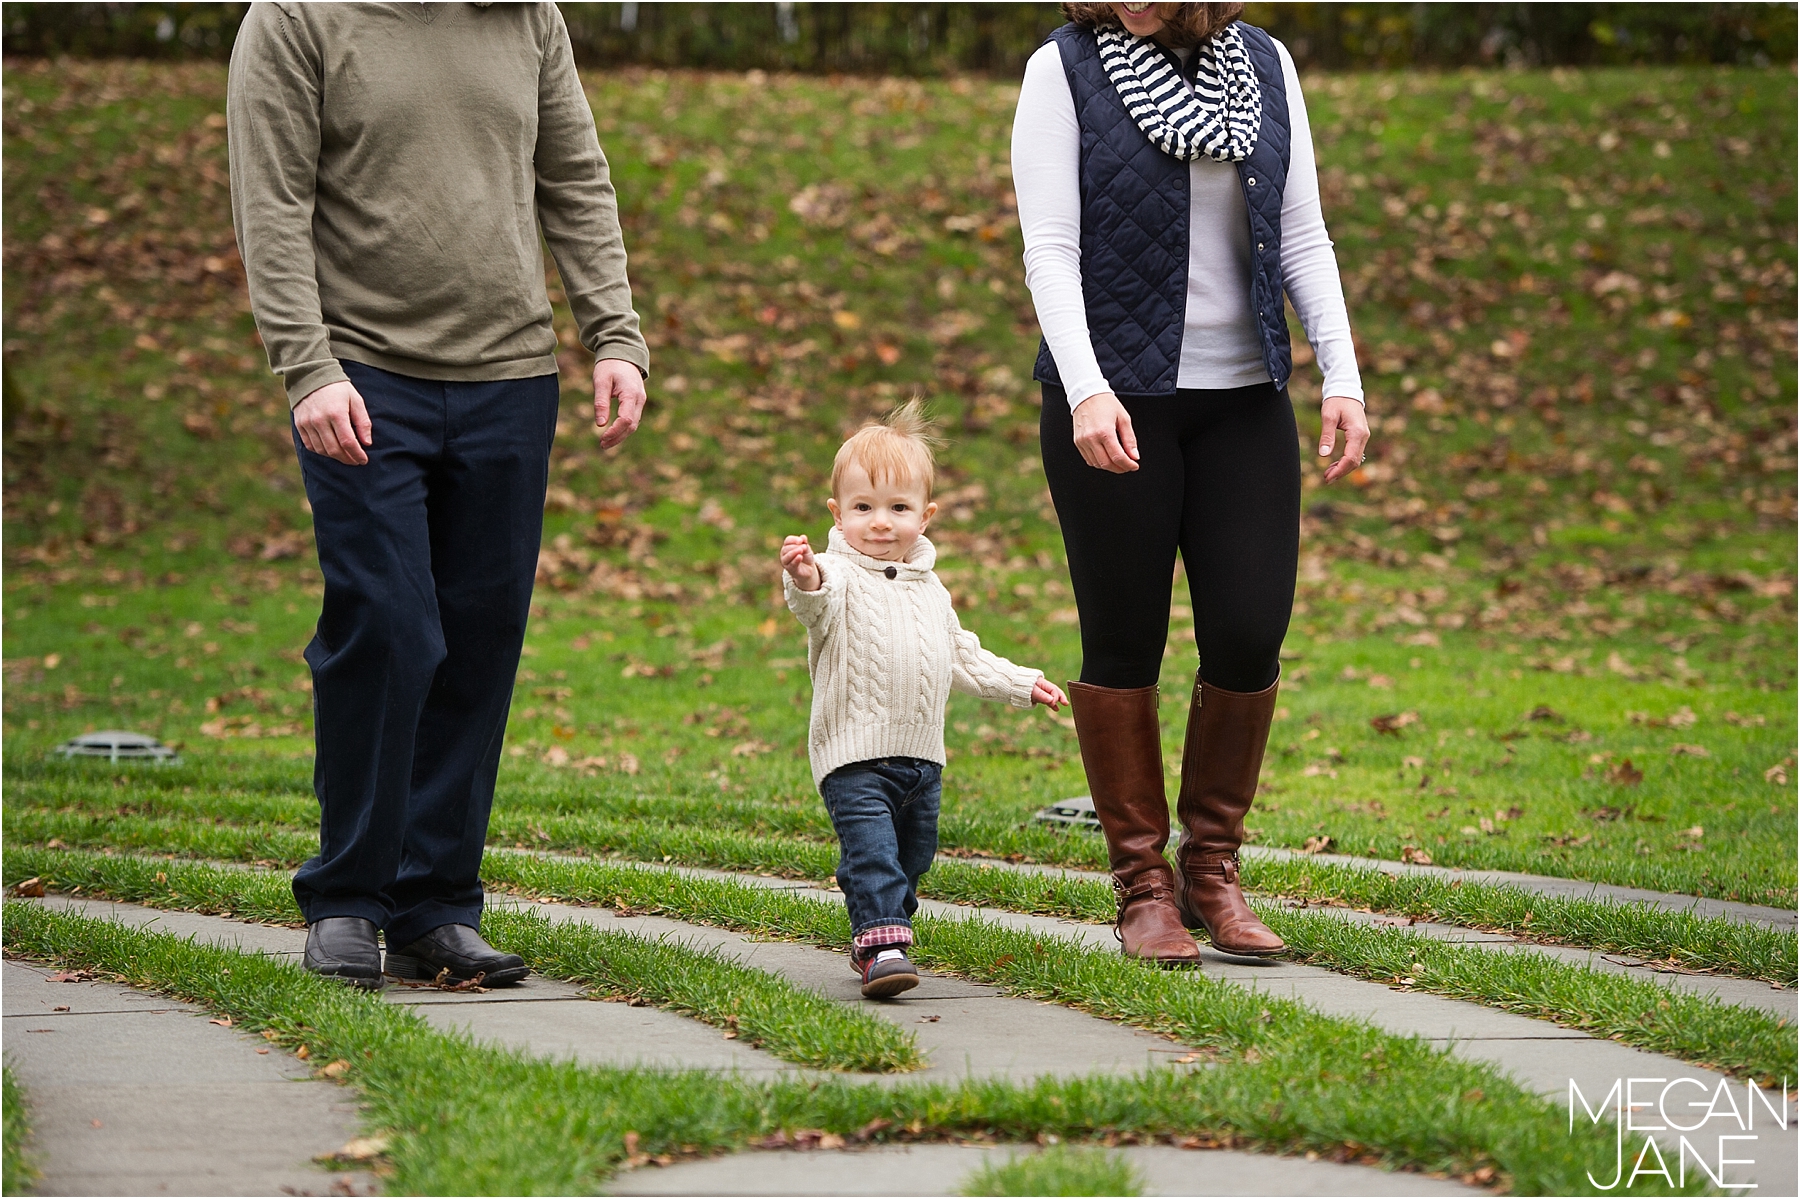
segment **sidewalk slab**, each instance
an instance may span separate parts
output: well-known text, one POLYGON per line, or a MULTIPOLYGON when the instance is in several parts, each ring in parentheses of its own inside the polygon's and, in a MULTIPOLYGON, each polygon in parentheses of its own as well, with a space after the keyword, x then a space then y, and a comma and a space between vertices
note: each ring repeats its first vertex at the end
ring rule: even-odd
MULTIPOLYGON (((1593 1103, 1606 1094, 1614 1081, 1622 1078, 1690 1079, 1711 1093, 1726 1076, 1546 1021, 1422 992, 1401 990, 1316 967, 1278 961, 1260 961, 1226 956, 1203 944, 1200 973, 1299 1001, 1316 1011, 1341 1018, 1363 1019, 1399 1036, 1421 1036, 1459 1056, 1492 1063, 1525 1087, 1566 1108, 1572 1080, 1593 1103)), ((1755 1165, 1737 1168, 1732 1180, 1756 1182, 1763 1193, 1800 1194, 1800 1092, 1788 1092, 1786 1129, 1758 1127, 1756 1142, 1738 1142, 1755 1165)), ((1075 940, 1109 952, 1117 949, 1110 927, 923 899, 920 910, 953 919, 977 915, 1007 927, 1075 940)), ((829 903, 842 903, 841 894, 789 883, 783 887, 795 895, 829 903)), ((1678 1133, 1666 1128, 1657 1132, 1658 1142, 1676 1150, 1678 1133)), ((1714 1123, 1713 1134, 1741 1131, 1714 1123)), ((1677 1095, 1700 1094, 1691 1087, 1682 1087, 1677 1095)), ((724 872, 707 871, 713 877, 733 877, 724 872)), ((1734 1084, 1741 1101, 1743 1083, 1734 1084)))
POLYGON ((1735 1006, 1757 1008, 1778 1017, 1785 1016, 1791 1023, 1800 1022, 1800 992, 1791 987, 1777 987, 1761 980, 1702 973, 1688 973, 1652 966, 1633 956, 1569 946, 1551 945, 1523 940, 1507 935, 1421 921, 1411 924, 1386 916, 1341 907, 1309 907, 1310 911, 1362 924, 1391 927, 1436 939, 1501 952, 1527 953, 1551 957, 1573 966, 1589 968, 1600 973, 1622 975, 1735 1006))
MULTIPOLYGON (((590 1065, 738 1070, 765 1075, 796 1069, 771 1053, 724 1039, 722 1032, 695 1020, 655 1008, 594 1001, 580 986, 532 975, 517 986, 478 992, 449 992, 426 987, 386 986, 381 994, 390 1002, 411 1007, 440 1031, 463 1031, 481 1040, 527 1050, 543 1057, 575 1059, 590 1065)), ((220 917, 152 909, 138 905, 50 895, 43 901, 49 906, 156 931, 196 937, 200 941, 297 962, 304 951, 305 930, 245 923, 220 917)))
POLYGON ((317 1155, 333 1153, 359 1134, 353 1090, 311 1078, 308 1067, 283 1052, 257 1053, 262 1041, 209 1022, 198 1009, 108 982, 50 982, 54 970, 11 958, 0 965, 6 1057, 25 1089, 34 1125, 30 1152, 44 1173, 35 1192, 46 1195, 186 1195, 370 1194, 375 1188, 372 1175, 326 1171, 311 1161, 317 1155))
POLYGON ((926 1069, 906 1074, 861 1075, 857 1078, 895 1083, 960 1079, 968 1076, 1022 1081, 1043 1076, 1074 1077, 1097 1073, 1134 1074, 1184 1055, 1188 1050, 1166 1038, 1082 1013, 1072 1008, 1004 995, 998 988, 923 972, 921 986, 891 1001, 862 1000, 859 982, 843 953, 790 942, 759 940, 729 931, 650 916, 621 917, 606 909, 531 902, 518 904, 560 922, 571 922, 717 950, 743 963, 888 1020, 914 1034, 930 1061, 926 1069))
MULTIPOLYGON (((986 1145, 916 1144, 833 1151, 755 1151, 623 1172, 613 1178, 606 1193, 624 1196, 894 1196, 959 1194, 972 1173, 987 1163, 1001 1164, 1040 1151, 1036 1145, 986 1145)), ((1484 1192, 1452 1181, 1366 1167, 1232 1150, 1186 1150, 1169 1146, 1128 1146, 1109 1151, 1123 1156, 1140 1172, 1146 1195, 1413 1196, 1477 1195, 1484 1192)))
MULTIPOLYGON (((1302 860, 1401 875, 1423 875, 1448 880, 1510 886, 1523 891, 1558 898, 1589 899, 1636 904, 1706 917, 1716 917, 1791 931, 1800 926, 1800 911, 1574 879, 1510 871, 1470 869, 1408 863, 1350 855, 1323 853, 1310 855, 1279 848, 1249 845, 1239 850, 1243 858, 1277 861, 1302 860)), ((1071 878, 1107 882, 1111 879, 1106 873, 1027 863, 1015 863, 995 858, 976 858, 939 855, 938 862, 974 863, 1017 871, 1063 875, 1071 878)))
MULTIPOLYGON (((1398 1035, 1423 1037, 1462 1057, 1494 1063, 1525 1087, 1566 1106, 1572 1081, 1595 1103, 1620 1078, 1690 1079, 1711 1094, 1723 1076, 1544 1021, 1422 992, 1402 991, 1316 967, 1229 957, 1203 945, 1200 973, 1299 1001, 1326 1015, 1365 1020, 1398 1035)), ((920 1000, 871 1004, 870 1009, 892 1019, 938 1014, 938 1022, 908 1024, 934 1057, 932 1070, 910 1075, 872 1076, 897 1081, 930 1077, 936 1069, 1019 1078, 1036 1074, 1142 1070, 1147 1061, 1168 1061, 1172 1043, 1062 1007, 1009 998, 960 980, 934 980, 919 989, 920 1000), (1084 1030, 1074 1036, 1061 1031, 1054 1040, 1020 1033, 1046 1021, 1072 1018, 1084 1030), (1058 1047, 1065 1042, 1075 1051, 1065 1065, 1058 1047)), ((754 941, 742 935, 655 917, 619 917, 601 908, 529 903, 548 917, 671 937, 712 947, 848 1002, 860 1002, 842 955, 805 945, 754 941)), ((492 1000, 493 993, 426 1005, 422 1010, 466 1012, 470 1031, 541 1053, 569 1046, 568 1034, 554 1016, 527 1029, 514 1025, 505 1037, 488 1033, 484 1023, 504 1008, 567 1010, 567 1003, 602 1009, 618 1005, 492 1000)), ((1761 1128, 1744 1155, 1756 1162, 1735 1176, 1778 1194, 1800 1193, 1800 1121, 1793 1097, 1786 1131, 1761 1128)), ((1110 927, 924 900, 922 910, 953 919, 978 915, 1006 927, 1071 939, 1108 952, 1115 950, 1110 927)), ((815 902, 842 903, 841 894, 750 875, 743 881, 771 885, 815 902)), ((123 905, 114 905, 124 918, 151 921, 169 915, 123 905)), ((274 930, 255 937, 302 937, 298 930, 274 930)), ((1676 1133, 1664 1129, 1657 1139, 1673 1150, 1676 1133)), ((724 872, 682 869, 681 873, 737 878, 724 872)), ((188 917, 214 926, 235 924, 220 918, 188 917)), ((523 902, 495 895, 495 903, 523 902)))
MULTIPOLYGON (((1393 927, 1437 940, 1482 947, 1541 954, 1601 972, 1629 976, 1693 994, 1714 998, 1723 1003, 1756 1008, 1800 1022, 1800 992, 1790 987, 1774 987, 1765 981, 1707 974, 1688 974, 1652 966, 1633 956, 1567 946, 1547 945, 1501 933, 1427 921, 1419 921, 1328 905, 1311 905, 1275 897, 1268 902, 1364 924, 1393 927)), ((1091 881, 1107 881, 1108 875, 1027 864, 992 862, 991 867, 1091 881)), ((1372 869, 1396 864, 1354 858, 1345 860, 1372 869)), ((808 884, 789 881, 785 889, 808 889, 808 884)), ((1778 920, 1753 920, 1779 930, 1778 920)), ((1777 909, 1756 909, 1781 916, 1777 909)), ((1451 872, 1467 879, 1469 872, 1451 872)), ((968 859, 940 859, 967 863, 968 859)), ((1694 897, 1666 896, 1672 900, 1694 897)))

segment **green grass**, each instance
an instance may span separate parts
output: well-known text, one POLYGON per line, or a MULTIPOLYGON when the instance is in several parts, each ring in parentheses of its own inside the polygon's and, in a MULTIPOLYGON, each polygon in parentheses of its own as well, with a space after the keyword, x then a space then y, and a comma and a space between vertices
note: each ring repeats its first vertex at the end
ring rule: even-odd
MULTIPOLYGON (((1414 933, 1351 924, 1336 917, 1264 907, 1262 913, 1300 960, 1363 978, 1502 1008, 1773 1085, 1800 1076, 1794 1040, 1787 1019, 1533 954, 1436 941, 1414 933)), ((887 1027, 870 1029, 867 1017, 806 1027, 807 1013, 830 1003, 773 981, 765 987, 710 955, 667 953, 632 937, 619 958, 602 963, 589 931, 490 911, 502 942, 551 975, 600 982, 717 1023, 752 1006, 730 992, 775 997, 755 1029, 788 1060, 839 1068, 905 1069, 918 1064, 887 1027), (663 958, 684 962, 680 972, 658 970, 663 958)), ((1144 966, 1070 939, 1027 935, 978 917, 916 916, 914 958, 922 964, 1179 1037, 1191 1044, 1215 1045, 1222 1033, 1207 1021, 1172 1022, 1155 1005, 1188 1000, 1194 989, 1182 985, 1142 998, 1144 966), (1036 970, 1015 967, 1028 957, 1036 970)), ((487 879, 534 896, 600 904, 624 912, 647 912, 757 935, 848 948, 848 918, 838 905, 724 879, 697 879, 660 869, 499 854, 486 858, 487 879)), ((289 923, 300 920, 284 875, 68 852, 14 849, 5 865, 8 882, 34 874, 50 888, 174 908, 289 923)), ((1219 1002, 1255 1002, 1232 984, 1210 979, 1196 985, 1219 1002)))
POLYGON ((1328 916, 1269 911, 1269 923, 1289 944, 1288 957, 1351 975, 1527 1015, 1772 1086, 1800 1077, 1800 1057, 1790 1019, 1663 986, 1653 981, 1594 970, 1530 952, 1449 943, 1417 933, 1361 925, 1328 916))
POLYGON ((1142 1194, 1142 1181, 1134 1167, 1119 1154, 1055 1144, 1039 1153, 1013 1156, 1003 1163, 987 1163, 974 1172, 961 1193, 972 1196, 1132 1196, 1142 1194))
MULTIPOLYGON (((1376 427, 1368 465, 1329 492, 1304 452, 1303 553, 1275 731, 1249 833, 1256 844, 1516 870, 1791 908, 1795 893, 1795 82, 1792 70, 1660 69, 1322 76, 1306 81, 1327 218, 1338 248, 1376 427)), ((1078 628, 1035 442, 1034 329, 1005 161, 1014 87, 977 78, 926 82, 619 71, 588 77, 655 362, 647 426, 619 452, 590 441, 583 361, 568 358, 539 585, 499 782, 494 844, 659 859, 818 879, 835 860, 806 762, 804 638, 777 598, 774 546, 784 533, 820 531, 829 461, 845 430, 918 389, 948 421, 934 541, 963 620, 991 648, 1064 679, 1079 670, 1078 628)), ((282 398, 256 343, 228 219, 221 66, 11 63, 0 96, 5 203, 3 464, 4 802, 8 838, 284 864, 310 851, 310 694, 301 658, 321 595, 282 398), (184 764, 152 770, 55 763, 45 753, 72 732, 140 728, 182 746, 184 764)), ((1251 863, 1245 878, 1259 889, 1793 981, 1793 942, 1669 915, 1302 863, 1251 863)), ((1100 844, 1029 824, 1037 806, 1087 790, 1068 720, 953 699, 941 844, 950 852, 1096 869, 1100 844)), ((959 866, 932 871, 936 893, 1092 917, 1102 896, 1088 885, 1014 881, 959 866)), ((1179 583, 1163 682, 1165 757, 1175 763, 1193 664, 1192 607, 1179 583)), ((291 920, 291 897, 199 892, 196 875, 181 901, 291 920)), ((1317 376, 1303 363, 1292 389, 1303 451, 1316 426, 1317 376)), ((1348 969, 1388 968, 1378 943, 1342 953, 1348 969)), ((593 1176, 604 1154, 571 1163, 545 1189, 593 1176)), ((522 1106, 481 1110, 508 1130, 539 1119, 522 1106)), ((514 1147, 475 1143, 445 1157, 450 1167, 514 1147)), ((492 857, 514 881, 558 866, 492 857)), ((1359 1060, 1320 1057, 1316 1068, 1350 1077, 1359 1060)), ((1708 1061, 1736 1052, 1716 1041, 1691 1047, 1708 1061)))
MULTIPOLYGON (((1319 77, 1308 83, 1325 193, 1379 427, 1370 464, 1351 486, 1322 491, 1308 457, 1300 593, 1266 786, 1249 824, 1260 843, 1292 847, 1322 836, 1345 852, 1524 870, 1785 906, 1795 893, 1792 665, 1794 380, 1791 71, 1653 69, 1582 72, 1319 77), (1419 719, 1387 736, 1370 719, 1411 712, 1419 719)), ((624 72, 593 78, 592 100, 618 183, 638 298, 657 358, 650 423, 622 453, 599 454, 583 431, 579 363, 570 363, 548 524, 549 553, 514 712, 496 827, 520 834, 543 815, 665 820, 717 803, 738 830, 824 835, 802 756, 806 689, 798 626, 774 604, 772 537, 820 527, 822 482, 842 427, 920 387, 950 420, 939 546, 966 623, 998 650, 1067 678, 1079 659, 1058 538, 1034 458, 1031 320, 1003 168, 1012 89, 980 81, 896 82, 624 72), (822 179, 813 207, 788 201, 822 179)), ((6 772, 10 792, 51 742, 89 725, 132 724, 184 743, 200 786, 234 790, 245 773, 303 791, 309 703, 299 659, 318 596, 281 397, 254 344, 225 210, 220 67, 24 63, 5 80, 6 288, 6 772)), ((950 714, 946 846, 1094 866, 1092 845, 1021 827, 1033 807, 1085 789, 1066 724, 957 698, 950 714)), ((1181 592, 1165 686, 1171 761, 1192 660, 1181 592)), ((1305 434, 1317 388, 1302 369, 1294 398, 1305 434)))
POLYGON ((648 1001, 658 1007, 692 1016, 794 1063, 833 1071, 904 1072, 926 1065, 913 1036, 883 1019, 835 1002, 776 976, 735 962, 723 953, 575 924, 554 924, 539 914, 493 910, 483 914, 482 933, 494 946, 519 954, 540 974, 582 983, 604 995, 648 1001))
MULTIPOLYGON (((1246 860, 1242 876, 1254 892, 1315 903, 1338 904, 1474 928, 1505 932, 1531 940, 1625 953, 1696 969, 1795 986, 1797 945, 1792 935, 1721 917, 1706 917, 1605 900, 1551 898, 1509 887, 1413 874, 1397 875, 1323 862, 1246 860)), ((267 827, 198 823, 190 817, 95 816, 14 806, 5 811, 5 832, 14 843, 124 849, 293 867, 317 851, 315 834, 267 827)), ((574 830, 548 817, 517 845, 610 854, 643 860, 712 867, 823 881, 836 866, 836 848, 807 841, 696 829, 684 826, 571 817, 574 830), (617 828, 617 841, 604 834, 617 828)), ((921 895, 952 902, 1110 923, 1116 906, 1110 886, 1096 881, 1004 869, 977 862, 939 861, 921 882, 921 895)), ((1264 906, 1269 920, 1298 918, 1282 909, 1264 906)))
POLYGON ((25 1194, 38 1177, 38 1171, 26 1153, 31 1129, 26 1093, 10 1066, 0 1067, 0 1121, 3 1125, 3 1192, 7 1195, 25 1194))
MULTIPOLYGON (((874 1140, 967 1135, 1022 1141, 1046 1133, 1065 1139, 1209 1136, 1251 1148, 1329 1153, 1357 1161, 1496 1181, 1518 1193, 1591 1194, 1584 1170, 1610 1153, 1610 1140, 1591 1128, 1570 1133, 1552 1104, 1524 1092, 1487 1065, 1457 1061, 1421 1042, 1311 1015, 1297 1005, 1273 999, 1224 1004, 1245 1038, 1269 1049, 1214 1068, 1013 1084, 989 1081, 888 1087, 829 1079, 755 1084, 729 1075, 597 1068, 542 1060, 432 1030, 415 1014, 273 960, 15 902, 4 909, 4 943, 16 955, 93 969, 224 1012, 249 1031, 266 1029, 286 1048, 307 1047, 312 1062, 346 1061, 370 1130, 388 1135, 392 1190, 402 1193, 569 1193, 592 1190, 628 1154, 626 1133, 642 1154, 702 1154, 731 1149, 779 1131, 813 1130, 874 1140), (1421 1085, 1375 1085, 1400 1076, 1421 1085)), ((1168 974, 1138 969, 1145 978, 1171 984, 1168 974)), ((1219 1019, 1192 1003, 1195 1018, 1219 1019)))

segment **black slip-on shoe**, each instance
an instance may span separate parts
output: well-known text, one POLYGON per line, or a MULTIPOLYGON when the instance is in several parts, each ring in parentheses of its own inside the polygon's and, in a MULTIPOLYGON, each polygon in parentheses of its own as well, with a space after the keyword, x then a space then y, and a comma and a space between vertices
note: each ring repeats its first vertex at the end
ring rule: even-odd
POLYGON ((434 929, 405 947, 386 953, 386 973, 398 979, 433 981, 448 970, 447 980, 458 982, 479 978, 481 986, 503 986, 517 983, 530 972, 519 955, 500 952, 486 943, 474 928, 459 924, 447 924, 434 929))
POLYGON ((381 955, 375 926, 370 920, 354 917, 329 917, 312 923, 309 927, 303 963, 305 969, 320 976, 335 978, 359 988, 374 990, 382 986, 381 955))
POLYGON ((889 998, 915 987, 921 982, 916 968, 900 951, 884 951, 870 958, 863 966, 861 994, 864 998, 889 998))

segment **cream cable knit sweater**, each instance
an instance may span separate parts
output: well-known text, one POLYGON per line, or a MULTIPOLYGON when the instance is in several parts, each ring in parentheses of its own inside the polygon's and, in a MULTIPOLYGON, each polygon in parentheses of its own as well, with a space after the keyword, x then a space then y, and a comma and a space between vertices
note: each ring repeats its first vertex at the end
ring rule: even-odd
POLYGON ((802 591, 784 571, 786 602, 809 632, 809 667, 814 687, 809 740, 810 757, 816 785, 837 768, 856 762, 903 755, 944 764, 943 722, 950 688, 1026 708, 1042 672, 1018 666, 982 648, 976 635, 961 628, 949 593, 934 573, 935 547, 921 536, 904 563, 889 563, 859 553, 833 528, 826 551, 816 557, 823 581, 817 592, 802 591))

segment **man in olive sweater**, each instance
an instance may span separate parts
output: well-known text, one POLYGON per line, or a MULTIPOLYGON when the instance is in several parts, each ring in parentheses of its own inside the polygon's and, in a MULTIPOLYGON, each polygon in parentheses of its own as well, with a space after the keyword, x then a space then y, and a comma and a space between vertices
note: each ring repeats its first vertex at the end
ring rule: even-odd
POLYGON ((388 974, 514 983, 528 972, 520 958, 495 951, 479 937, 481 860, 510 698, 529 611, 559 394, 552 314, 545 287, 539 230, 555 258, 583 344, 595 355, 595 420, 607 449, 624 442, 642 417, 649 357, 632 305, 614 193, 560 14, 553 5, 253 3, 232 50, 227 109, 234 221, 258 328, 288 395, 325 584, 322 614, 305 656, 313 672, 321 851, 296 874, 293 890, 309 925, 306 967, 372 989, 382 982, 377 929, 386 932, 388 974))

